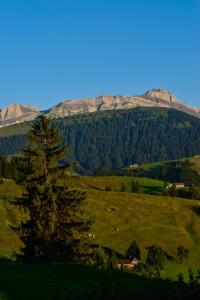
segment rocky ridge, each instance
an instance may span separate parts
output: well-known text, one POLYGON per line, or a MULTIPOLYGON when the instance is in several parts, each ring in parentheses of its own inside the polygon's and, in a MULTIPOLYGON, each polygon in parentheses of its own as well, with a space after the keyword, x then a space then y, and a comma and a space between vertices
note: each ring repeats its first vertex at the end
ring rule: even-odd
POLYGON ((40 113, 38 109, 32 106, 27 105, 15 104, 15 103, 1 110, 0 111, 0 127, 2 127, 10 125, 17 123, 34 120, 40 113))
POLYGON ((106 110, 127 109, 141 106, 142 107, 161 107, 172 108, 186 112, 200 118, 200 108, 196 108, 189 105, 185 104, 176 98, 173 94, 166 90, 162 89, 153 89, 148 91, 143 95, 139 96, 118 96, 102 95, 96 98, 89 98, 77 100, 66 100, 53 107, 45 113, 40 111, 34 107, 30 106, 25 106, 18 104, 13 104, 4 109, 0 110, 0 127, 8 126, 12 124, 28 121, 34 120, 40 113, 44 113, 49 115, 54 118, 60 118, 76 114, 88 113, 106 110))

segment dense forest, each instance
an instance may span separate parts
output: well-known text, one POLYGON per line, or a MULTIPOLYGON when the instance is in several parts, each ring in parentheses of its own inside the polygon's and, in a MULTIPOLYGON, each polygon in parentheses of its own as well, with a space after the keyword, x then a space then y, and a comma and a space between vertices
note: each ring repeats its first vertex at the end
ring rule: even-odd
MULTIPOLYGON (((80 163, 79 172, 90 173, 101 173, 127 166, 132 163, 141 163, 176 159, 196 155, 200 153, 200 119, 177 110, 161 108, 137 108, 128 110, 107 111, 69 117, 56 120, 58 126, 61 130, 65 141, 69 148, 69 160, 80 163)), ((26 144, 26 135, 24 132, 24 123, 22 133, 20 124, 15 126, 7 128, 0 129, 0 155, 12 155, 18 153, 26 144)), ((29 128, 30 124, 27 124, 27 133, 29 128)))

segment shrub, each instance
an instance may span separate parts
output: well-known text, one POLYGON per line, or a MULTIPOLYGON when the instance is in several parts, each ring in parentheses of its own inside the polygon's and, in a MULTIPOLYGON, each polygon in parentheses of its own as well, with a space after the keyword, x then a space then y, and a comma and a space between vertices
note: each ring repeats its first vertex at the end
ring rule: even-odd
POLYGON ((157 245, 158 244, 154 244, 151 246, 147 247, 148 251, 147 257, 146 259, 146 263, 149 271, 149 275, 152 277, 159 277, 160 275, 160 270, 162 270, 164 266, 165 260, 165 253, 161 246, 157 245))

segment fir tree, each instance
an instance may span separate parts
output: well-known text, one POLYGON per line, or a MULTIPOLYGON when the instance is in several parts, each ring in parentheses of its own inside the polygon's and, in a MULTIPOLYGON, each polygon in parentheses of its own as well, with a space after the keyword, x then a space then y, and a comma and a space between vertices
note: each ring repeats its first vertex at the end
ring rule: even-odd
POLYGON ((130 245, 126 252, 126 256, 131 258, 135 258, 140 259, 141 257, 141 255, 139 247, 136 241, 134 240, 130 245))
POLYGON ((19 176, 18 183, 24 188, 24 194, 22 198, 15 201, 14 203, 17 207, 22 208, 27 212, 28 219, 21 222, 20 228, 15 228, 24 244, 24 248, 22 249, 23 259, 29 261, 51 261, 67 259, 75 259, 81 261, 86 261, 93 258, 96 245, 92 245, 87 238, 92 222, 83 218, 82 207, 83 203, 86 198, 85 192, 74 189, 71 185, 69 171, 73 166, 59 163, 67 156, 67 148, 61 142, 61 138, 56 127, 49 117, 41 115, 33 125, 32 129, 29 136, 29 146, 24 150, 20 159, 19 176))

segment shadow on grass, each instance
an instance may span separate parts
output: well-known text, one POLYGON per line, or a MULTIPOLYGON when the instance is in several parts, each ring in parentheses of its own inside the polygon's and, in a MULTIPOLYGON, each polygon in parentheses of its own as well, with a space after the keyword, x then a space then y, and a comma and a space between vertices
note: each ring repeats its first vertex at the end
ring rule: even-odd
POLYGON ((106 270, 75 264, 51 264, 35 265, 13 264, 0 264, 0 296, 3 295, 1 299, 14 300, 34 300, 32 299, 53 300, 89 300, 87 299, 96 300, 130 300, 134 299, 141 300, 155 300, 159 299, 166 300, 184 300, 195 299, 187 285, 183 283, 173 282, 169 280, 157 279, 152 279, 120 271, 112 270, 106 270))
POLYGON ((94 190, 103 191, 105 190, 101 190, 103 189, 97 187, 93 185, 89 185, 87 186, 93 189, 94 190))
POLYGON ((149 194, 156 195, 160 194, 163 190, 163 187, 157 186, 147 186, 143 185, 141 186, 145 194, 149 194))
POLYGON ((197 216, 200 216, 200 206, 195 205, 197 206, 191 206, 193 205, 189 206, 191 205, 186 206, 193 211, 197 216))

